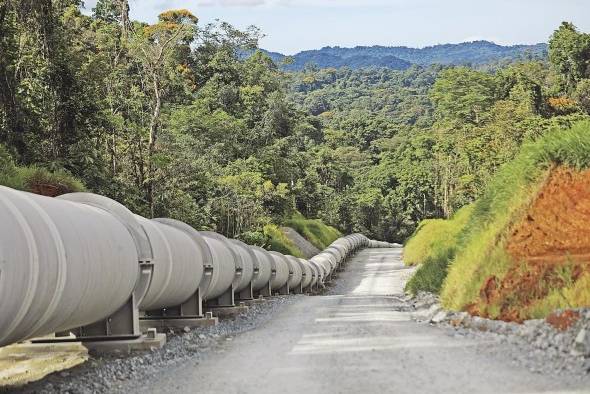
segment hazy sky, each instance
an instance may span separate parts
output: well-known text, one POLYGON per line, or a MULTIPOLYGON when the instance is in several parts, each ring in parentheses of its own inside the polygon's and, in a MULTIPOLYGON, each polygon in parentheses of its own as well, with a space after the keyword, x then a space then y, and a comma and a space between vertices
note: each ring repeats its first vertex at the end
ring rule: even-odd
MULTIPOLYGON (((582 30, 590 32, 590 0, 130 0, 132 18, 152 23, 163 10, 174 8, 188 8, 205 24, 219 18, 241 28, 251 25, 259 26, 266 36, 260 43, 263 48, 288 54, 307 49, 315 49, 325 46, 387 45, 391 46, 402 45, 420 47, 441 43, 452 43, 484 39, 502 44, 546 42, 550 34, 564 20, 571 21, 582 30)), ((87 10, 91 9, 97 0, 85 0, 87 10)))

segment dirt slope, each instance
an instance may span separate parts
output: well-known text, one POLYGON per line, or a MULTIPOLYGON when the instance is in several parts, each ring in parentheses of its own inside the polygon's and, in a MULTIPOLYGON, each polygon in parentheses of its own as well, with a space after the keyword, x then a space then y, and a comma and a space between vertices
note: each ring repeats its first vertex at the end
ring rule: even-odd
POLYGON ((289 240, 291 240, 304 255, 306 258, 310 258, 321 252, 320 250, 308 241, 295 230, 289 227, 281 227, 281 230, 289 240))
MULTIPOLYGON (((492 305, 500 309, 499 319, 520 321, 531 310, 527 309, 560 289, 573 288, 582 277, 590 274, 590 170, 580 172, 567 168, 556 168, 552 173, 523 219, 512 227, 505 247, 512 261, 509 270, 503 278, 489 277, 482 287, 480 294, 480 305, 492 305)), ((568 304, 584 301, 572 299, 563 301, 568 306, 584 306, 568 304)))

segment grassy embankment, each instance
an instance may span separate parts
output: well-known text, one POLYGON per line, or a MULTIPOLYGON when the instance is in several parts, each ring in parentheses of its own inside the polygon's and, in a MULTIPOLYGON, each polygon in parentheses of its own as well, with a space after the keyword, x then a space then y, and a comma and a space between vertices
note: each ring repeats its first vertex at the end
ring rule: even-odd
MULTIPOLYGON (((539 140, 525 144, 516 159, 502 167, 478 200, 469 208, 470 214, 461 211, 449 221, 431 221, 424 223, 407 243, 405 253, 408 263, 422 262, 423 266, 408 285, 410 291, 426 290, 439 291, 445 307, 455 310, 466 310, 483 316, 517 321, 533 317, 544 317, 555 309, 590 305, 590 241, 586 229, 576 243, 566 239, 561 227, 572 227, 569 217, 578 219, 588 214, 574 198, 569 201, 545 201, 553 194, 544 192, 547 187, 563 184, 577 194, 590 192, 585 182, 589 181, 590 172, 580 173, 590 167, 590 122, 581 122, 566 130, 553 129, 539 140), (541 224, 545 226, 540 237, 538 229, 541 224), (557 220, 563 220, 563 224, 557 224, 557 220)), ((578 232, 572 231, 574 239, 578 232)))
POLYGON ((422 221, 419 226, 404 247, 404 262, 408 265, 421 265, 407 285, 407 290, 414 294, 423 291, 438 293, 447 274, 448 265, 454 256, 458 248, 460 234, 467 222, 473 209, 471 205, 460 209, 450 220, 438 219, 431 219, 422 221))
MULTIPOLYGON (((324 223, 318 219, 308 219, 299 214, 297 214, 291 218, 285 221, 283 225, 292 228, 320 250, 324 249, 342 235, 338 230, 324 223)), ((270 249, 286 254, 289 254, 298 257, 304 257, 301 251, 284 233, 277 225, 268 225, 264 227, 265 234, 269 237, 270 249)))

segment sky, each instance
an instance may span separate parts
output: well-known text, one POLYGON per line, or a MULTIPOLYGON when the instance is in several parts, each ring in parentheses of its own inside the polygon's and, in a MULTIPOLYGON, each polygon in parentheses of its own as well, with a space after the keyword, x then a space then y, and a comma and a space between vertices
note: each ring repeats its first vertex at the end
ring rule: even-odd
MULTIPOLYGON (((257 25, 265 35, 259 44, 262 48, 291 55, 303 50, 332 46, 351 47, 359 45, 373 45, 422 47, 436 44, 465 42, 483 39, 502 44, 528 44, 546 42, 553 31, 565 20, 572 22, 583 31, 590 32, 590 0, 129 0, 132 18, 146 22, 155 22, 159 13, 167 9, 185 8, 191 10, 203 24, 219 19, 242 29, 250 25, 257 25)), ((85 0, 86 9, 90 10, 96 4, 96 0, 85 0)))

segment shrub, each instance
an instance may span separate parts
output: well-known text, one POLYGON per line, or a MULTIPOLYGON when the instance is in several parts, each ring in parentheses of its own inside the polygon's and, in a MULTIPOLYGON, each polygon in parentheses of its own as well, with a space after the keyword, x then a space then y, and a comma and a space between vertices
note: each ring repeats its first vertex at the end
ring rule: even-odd
POLYGON ((67 193, 85 191, 85 187, 80 181, 64 170, 50 171, 42 167, 32 166, 20 167, 15 164, 13 159, 6 148, 0 144, 0 185, 6 186, 16 189, 54 197, 58 195, 67 193))
POLYGON ((30 166, 28 167, 22 167, 18 169, 19 176, 22 180, 23 189, 35 193, 53 197, 59 195, 68 193, 86 191, 85 187, 83 183, 64 170, 59 170, 52 172, 42 167, 30 166))

